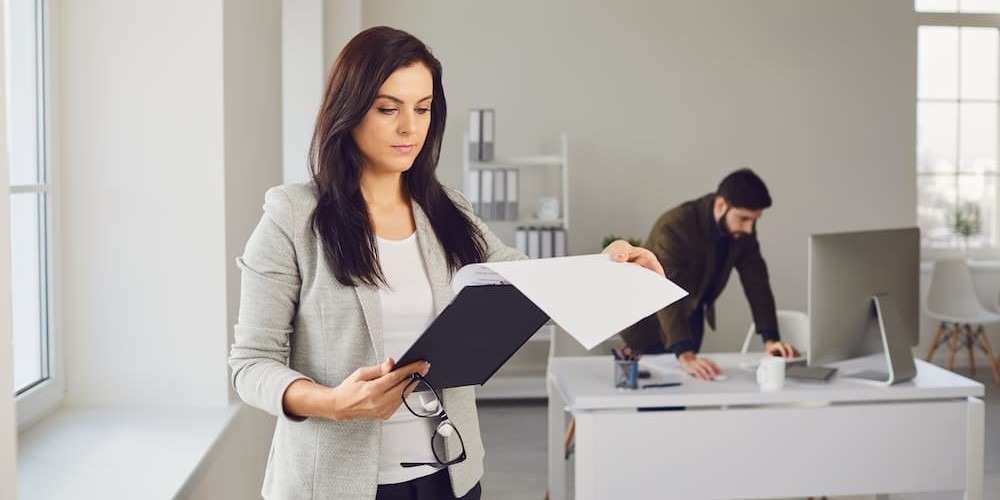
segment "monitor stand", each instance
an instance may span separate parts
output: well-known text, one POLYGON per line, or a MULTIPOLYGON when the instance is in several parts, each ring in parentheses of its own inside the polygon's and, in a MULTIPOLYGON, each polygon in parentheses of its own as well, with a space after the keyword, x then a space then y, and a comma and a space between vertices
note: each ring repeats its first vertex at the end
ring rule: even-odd
POLYGON ((877 329, 881 342, 881 348, 885 356, 887 371, 868 370, 857 373, 844 375, 849 378, 860 378, 890 385, 912 379, 916 374, 916 368, 906 332, 902 330, 903 326, 895 300, 888 294, 880 294, 871 296, 871 305, 866 327, 866 332, 873 333, 877 329))

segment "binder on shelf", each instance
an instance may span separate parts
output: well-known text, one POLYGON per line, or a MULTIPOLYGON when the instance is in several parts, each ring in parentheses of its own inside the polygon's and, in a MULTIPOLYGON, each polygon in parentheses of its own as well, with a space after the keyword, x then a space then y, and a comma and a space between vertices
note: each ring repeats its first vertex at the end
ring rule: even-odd
POLYGON ((539 232, 540 248, 540 258, 550 258, 554 256, 553 249, 553 228, 541 228, 537 231, 539 232))
POLYGON ((566 235, 566 230, 562 228, 554 229, 553 236, 553 249, 556 257, 562 257, 567 256, 566 235))
POLYGON ((484 162, 493 161, 494 157, 494 109, 482 109, 480 114, 481 118, 481 122, 480 129, 482 133, 480 140, 480 155, 479 160, 484 162))
POLYGON ((482 111, 478 109, 469 109, 469 128, 468 132, 469 150, 469 161, 479 161, 481 157, 482 129, 481 127, 482 115, 482 111))
POLYGON ((495 114, 493 109, 478 109, 474 108, 469 110, 469 128, 468 132, 469 136, 469 160, 476 162, 488 162, 493 160, 494 156, 494 144, 495 114))
POLYGON ((471 169, 466 172, 467 177, 466 181, 466 194, 475 215, 482 217, 482 211, 480 201, 480 171, 476 169, 471 169))
POLYGON ((505 174, 506 176, 506 206, 505 213, 508 220, 516 220, 519 218, 518 213, 518 201, 519 177, 517 169, 507 169, 505 174))
POLYGON ((522 226, 516 228, 515 237, 515 248, 523 254, 527 255, 528 251, 528 246, 527 239, 528 229, 522 226))
POLYGON ((506 213, 506 174, 504 169, 495 169, 492 171, 493 177, 493 182, 494 194, 493 198, 494 204, 494 218, 497 220, 508 220, 506 213))
POLYGON ((493 195, 494 195, 493 180, 493 174, 492 169, 481 169, 480 198, 482 209, 480 217, 485 220, 491 220, 495 218, 493 195))
POLYGON ((527 234, 528 250, 525 255, 532 259, 537 259, 541 257, 539 231, 534 227, 529 227, 527 230, 527 234))

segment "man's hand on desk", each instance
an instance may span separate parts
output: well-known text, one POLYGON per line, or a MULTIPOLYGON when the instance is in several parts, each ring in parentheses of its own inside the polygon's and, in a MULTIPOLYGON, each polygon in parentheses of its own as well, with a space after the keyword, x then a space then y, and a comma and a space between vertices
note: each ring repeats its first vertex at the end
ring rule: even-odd
POLYGON ((772 356, 778 356, 786 358, 786 359, 799 357, 799 353, 790 344, 776 340, 768 340, 765 345, 765 352, 772 356))
POLYGON ((683 370, 688 374, 702 380, 712 380, 722 373, 718 366, 712 361, 706 358, 699 358, 694 351, 687 351, 678 356, 678 360, 683 370))

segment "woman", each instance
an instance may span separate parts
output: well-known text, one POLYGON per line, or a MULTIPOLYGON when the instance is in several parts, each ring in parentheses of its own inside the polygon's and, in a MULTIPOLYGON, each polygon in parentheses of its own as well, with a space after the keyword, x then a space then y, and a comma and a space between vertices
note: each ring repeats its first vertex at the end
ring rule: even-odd
MULTIPOLYGON (((443 187, 434 177, 447 115, 439 62, 417 38, 398 30, 379 26, 360 33, 345 46, 330 73, 309 156, 313 182, 270 188, 265 197, 265 212, 238 262, 242 272, 242 297, 230 362, 234 387, 245 402, 278 416, 262 492, 265 498, 450 498, 479 499, 483 456, 473 387, 450 388, 440 392, 442 409, 429 399, 432 418, 420 418, 421 408, 400 404, 422 374, 432 368, 424 361, 393 369, 394 361, 452 298, 451 277, 462 265, 476 262, 519 259, 524 256, 500 242, 473 214, 462 196, 443 187), (441 458, 434 440, 455 439, 435 426, 443 413, 462 439, 462 454, 441 458)), ((663 273, 653 254, 620 241, 606 248, 618 261, 632 261, 663 273)))

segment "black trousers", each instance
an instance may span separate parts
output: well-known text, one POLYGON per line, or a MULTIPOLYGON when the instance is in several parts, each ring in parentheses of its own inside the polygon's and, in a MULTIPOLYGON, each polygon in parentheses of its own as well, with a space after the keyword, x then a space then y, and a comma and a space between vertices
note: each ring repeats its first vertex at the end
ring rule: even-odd
MULTIPOLYGON (((379 485, 377 491, 376 500, 427 500, 456 499, 453 493, 450 479, 446 468, 432 474, 402 483, 379 485)), ((477 484, 472 490, 458 500, 481 500, 481 485, 477 484)))

